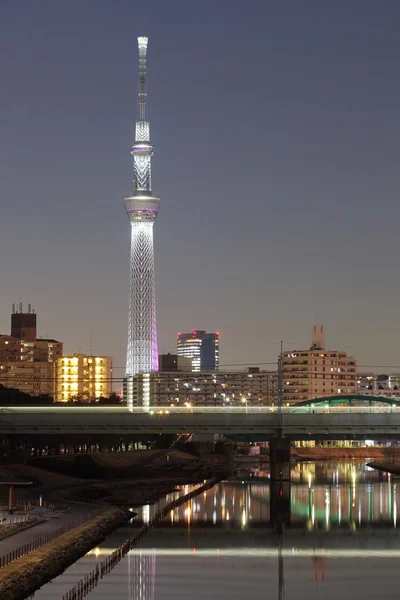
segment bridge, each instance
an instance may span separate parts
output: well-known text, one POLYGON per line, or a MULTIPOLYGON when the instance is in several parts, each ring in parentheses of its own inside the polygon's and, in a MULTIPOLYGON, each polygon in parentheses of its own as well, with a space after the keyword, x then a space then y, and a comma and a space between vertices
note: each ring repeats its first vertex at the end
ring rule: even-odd
POLYGON ((141 407, 129 408, 122 406, 84 406, 0 407, 0 435, 49 435, 88 434, 121 436, 125 434, 223 434, 227 436, 249 436, 260 441, 266 441, 276 438, 279 431, 287 441, 310 440, 329 440, 400 439, 400 399, 362 396, 337 397, 319 399, 289 407, 257 406, 215 407, 200 406, 158 407, 145 408, 141 407))

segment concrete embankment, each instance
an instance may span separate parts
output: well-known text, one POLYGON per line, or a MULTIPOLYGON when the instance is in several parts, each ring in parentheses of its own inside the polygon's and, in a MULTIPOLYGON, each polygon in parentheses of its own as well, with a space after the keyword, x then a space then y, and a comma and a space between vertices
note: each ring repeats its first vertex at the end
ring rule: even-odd
POLYGON ((398 461, 374 461, 367 463, 368 466, 377 470, 378 470, 393 474, 400 475, 400 461, 396 460, 398 461))
POLYGON ((84 524, 59 537, 43 547, 0 569, 0 600, 24 600, 40 587, 60 574, 69 566, 102 541, 107 535, 130 519, 132 515, 116 508, 109 508, 100 514, 84 524))

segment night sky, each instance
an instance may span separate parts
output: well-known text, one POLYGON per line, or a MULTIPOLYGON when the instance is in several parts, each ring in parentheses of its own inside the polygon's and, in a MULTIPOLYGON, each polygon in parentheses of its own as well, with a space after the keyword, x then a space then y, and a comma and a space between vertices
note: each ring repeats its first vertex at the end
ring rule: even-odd
POLYGON ((221 365, 265 363, 275 361, 282 340, 286 348, 309 347, 311 327, 315 320, 326 325, 328 347, 347 350, 362 365, 400 365, 399 273, 400 121, 400 3, 396 0, 219 0, 143 0, 144 8, 136 0, 0 0, 0 275, 0 332, 9 333, 12 302, 32 303, 38 314, 39 335, 64 340, 66 353, 78 351, 113 355, 117 376, 123 376, 127 337, 130 228, 122 200, 131 193, 132 169, 130 151, 137 112, 137 35, 148 35, 148 110, 154 147, 153 192, 161 197, 161 208, 155 226, 157 316, 160 352, 175 351, 176 332, 198 328, 221 332, 221 365))

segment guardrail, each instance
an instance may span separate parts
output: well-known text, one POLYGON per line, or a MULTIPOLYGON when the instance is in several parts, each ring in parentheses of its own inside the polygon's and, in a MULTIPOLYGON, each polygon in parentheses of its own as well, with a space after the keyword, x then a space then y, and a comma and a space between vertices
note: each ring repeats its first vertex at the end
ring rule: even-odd
POLYGON ((16 549, 0 557, 0 568, 2 568, 14 561, 28 554, 50 542, 60 536, 85 523, 95 516, 100 512, 100 507, 96 510, 92 511, 86 515, 84 515, 68 523, 56 530, 40 536, 35 540, 16 549))

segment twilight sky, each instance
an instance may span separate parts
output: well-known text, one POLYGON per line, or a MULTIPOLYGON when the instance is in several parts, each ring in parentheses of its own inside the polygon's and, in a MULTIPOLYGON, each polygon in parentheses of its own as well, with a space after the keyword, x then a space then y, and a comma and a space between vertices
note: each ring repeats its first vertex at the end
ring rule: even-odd
POLYGON ((31 302, 38 314, 39 333, 65 342, 65 350, 113 354, 117 376, 123 376, 126 352, 130 229, 122 201, 131 191, 132 169, 129 151, 137 112, 137 35, 148 35, 148 109, 155 152, 153 160, 153 192, 161 196, 161 208, 155 227, 159 351, 174 351, 176 332, 198 328, 221 331, 221 364, 274 362, 282 339, 285 347, 308 347, 313 320, 326 324, 328 347, 348 350, 363 365, 400 365, 400 282, 399 278, 400 162, 400 3, 396 0, 154 0, 139 2, 135 0, 0 0, 0 332, 8 333, 12 302, 31 302))

